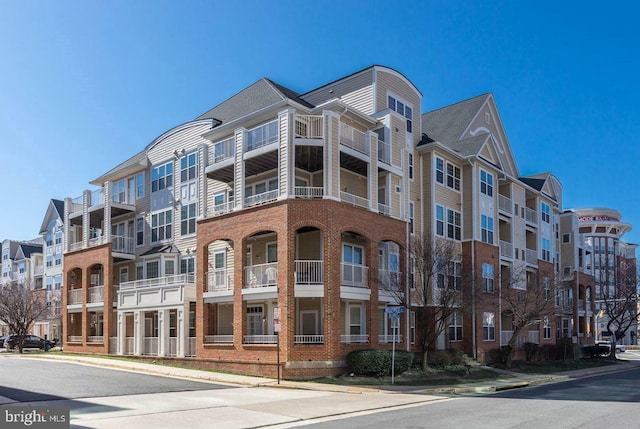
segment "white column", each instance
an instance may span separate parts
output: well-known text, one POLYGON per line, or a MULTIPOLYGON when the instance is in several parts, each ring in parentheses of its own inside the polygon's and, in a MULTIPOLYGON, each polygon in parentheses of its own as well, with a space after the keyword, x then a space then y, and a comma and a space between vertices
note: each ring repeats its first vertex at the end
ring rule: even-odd
POLYGON ((141 355, 143 351, 144 342, 143 338, 145 333, 144 318, 144 312, 137 310, 139 311, 134 311, 134 355, 141 355))
POLYGON ((123 355, 124 353, 126 342, 126 315, 122 312, 118 311, 117 316, 117 345, 116 354, 123 355))
POLYGON ((177 308, 177 336, 178 334, 177 343, 177 357, 184 357, 185 355, 188 338, 188 307, 177 308))
POLYGON ((165 356, 169 346, 169 323, 170 319, 169 314, 169 310, 164 309, 162 310, 158 310, 158 341, 159 345, 158 356, 165 356))

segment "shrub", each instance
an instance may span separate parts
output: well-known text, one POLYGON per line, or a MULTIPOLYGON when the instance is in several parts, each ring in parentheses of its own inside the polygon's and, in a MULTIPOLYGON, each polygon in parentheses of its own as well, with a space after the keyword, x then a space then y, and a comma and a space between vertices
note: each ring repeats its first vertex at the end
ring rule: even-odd
POLYGON ((610 351, 609 347, 600 345, 587 345, 582 348, 583 353, 588 357, 593 358, 602 357, 608 355, 610 351))
POLYGON ((428 361, 429 365, 436 367, 444 367, 454 365, 460 365, 464 364, 464 358, 463 354, 460 350, 454 349, 446 349, 448 350, 435 351, 428 353, 428 361))
MULTIPOLYGON (((361 376, 366 376, 379 377, 391 375, 392 351, 388 350, 383 350, 367 349, 365 350, 358 350, 350 352, 346 357, 346 362, 350 373, 361 376)), ((410 369, 413 362, 414 355, 410 352, 399 350, 395 352, 394 373, 398 375, 410 369)))
POLYGON ((534 361, 538 353, 538 344, 529 342, 525 342, 524 344, 525 358, 526 361, 534 361))

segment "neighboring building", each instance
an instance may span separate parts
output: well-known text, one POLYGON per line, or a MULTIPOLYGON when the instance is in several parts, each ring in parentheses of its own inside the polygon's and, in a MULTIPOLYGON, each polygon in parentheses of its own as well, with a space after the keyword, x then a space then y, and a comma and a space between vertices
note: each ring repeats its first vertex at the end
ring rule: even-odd
MULTIPOLYGON (((637 245, 622 241, 623 235, 631 230, 632 226, 628 223, 622 221, 622 216, 617 210, 606 208, 583 208, 570 210, 578 217, 578 231, 582 242, 591 247, 593 257, 587 260, 587 264, 592 266, 595 284, 595 315, 598 316, 595 331, 598 340, 607 340, 610 335, 606 328, 608 320, 606 312, 601 312, 605 307, 605 295, 610 299, 616 299, 621 290, 629 286, 633 291, 637 291, 637 274, 636 253, 637 245)), ((617 338, 618 344, 637 344, 637 323, 634 323, 624 338, 617 338)))
POLYGON ((61 320, 63 273, 63 234, 64 204, 63 200, 52 199, 49 204, 39 232, 43 238, 44 269, 43 274, 43 287, 46 291, 47 312, 40 324, 42 328, 41 336, 50 339, 60 339, 62 332, 61 320))
MULTIPOLYGON (((62 302, 65 351, 196 359, 201 366, 237 372, 275 376, 278 355, 284 376, 292 378, 341 373, 348 351, 365 348, 391 348, 394 335, 386 307, 400 304, 398 296, 380 286, 389 283, 408 293, 411 268, 408 246, 413 236, 427 232, 457 245, 460 260, 451 262, 477 279, 463 286, 466 294, 477 294, 473 309, 453 318, 436 348, 458 348, 482 360, 507 341, 514 317, 501 311, 499 291, 503 280, 519 269, 527 273, 524 282, 505 286, 521 288, 540 274, 553 285, 560 268, 559 220, 562 206, 562 186, 551 173, 521 178, 491 93, 421 115, 422 94, 404 75, 387 67, 375 65, 300 95, 264 78, 200 116, 163 133, 140 152, 91 182, 98 188, 65 202, 63 221, 64 272, 62 302)), ((413 313, 403 314, 397 347, 415 350, 418 333, 413 313)), ((550 324, 540 322, 521 334, 517 342, 554 343, 550 324)))

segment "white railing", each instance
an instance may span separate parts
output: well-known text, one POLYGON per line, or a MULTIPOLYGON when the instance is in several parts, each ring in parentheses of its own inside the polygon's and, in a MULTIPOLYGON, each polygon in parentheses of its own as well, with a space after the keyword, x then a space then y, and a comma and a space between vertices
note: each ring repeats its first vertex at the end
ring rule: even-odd
POLYGON ((106 237, 101 235, 99 236, 90 238, 88 242, 89 247, 91 247, 101 245, 105 243, 105 241, 106 237))
POLYGON ((35 267, 34 272, 35 275, 39 275, 43 274, 44 270, 44 267, 41 265, 39 265, 35 267))
POLYGON ((228 202, 227 202, 219 204, 215 204, 213 208, 213 214, 215 215, 219 215, 233 211, 235 203, 232 201, 228 202))
POLYGON ((525 252, 525 261, 530 264, 535 265, 537 265, 538 259, 538 252, 535 250, 530 249, 526 249, 525 252))
POLYGON ((323 138, 323 116, 307 115, 295 115, 295 137, 298 138, 319 139, 323 138))
POLYGON ((385 163, 390 165, 391 163, 391 149, 390 144, 385 142, 381 140, 378 140, 378 160, 385 163))
POLYGON ((341 343, 350 343, 363 344, 368 343, 368 334, 367 334, 359 335, 341 335, 341 343))
POLYGON ((501 345, 507 345, 513 334, 513 331, 501 331, 501 345))
POLYGON ((218 163, 235 156, 235 142, 233 137, 215 144, 211 147, 211 158, 214 164, 218 163))
POLYGON ((276 189, 273 190, 254 195, 245 197, 244 201, 246 207, 257 205, 276 200, 278 196, 279 191, 276 189))
POLYGON ((529 331, 528 334, 528 342, 532 343, 539 344, 539 332, 537 331, 529 331))
POLYGON ((538 225, 538 216, 536 211, 530 208, 526 207, 525 208, 525 221, 533 225, 538 225))
POLYGON ((295 335, 294 338, 294 343, 299 344, 323 344, 324 342, 324 335, 295 335))
POLYGON ((295 260, 295 284, 323 284, 323 277, 324 265, 322 260, 295 260))
POLYGON ((72 335, 68 336, 68 342, 82 342, 82 336, 75 336, 72 335))
POLYGON ((341 201, 360 207, 365 208, 369 208, 369 199, 365 198, 343 191, 340 191, 340 197, 341 201))
POLYGON ((340 143, 357 151, 367 155, 369 154, 369 147, 368 143, 366 139, 366 134, 346 124, 341 123, 341 128, 340 143))
POLYGON ((296 198, 305 198, 309 199, 316 198, 323 198, 323 187, 306 187, 296 186, 294 189, 294 193, 296 198))
POLYGON ((500 251, 500 255, 505 257, 512 258, 513 258, 513 244, 502 240, 501 239, 499 243, 500 251))
POLYGON ((116 337, 109 337, 109 348, 108 353, 112 355, 117 354, 117 348, 118 338, 116 337))
POLYGON ((128 355, 133 355, 134 353, 134 337, 125 337, 125 343, 124 347, 123 354, 128 355))
POLYGON ((134 238, 130 237, 116 236, 111 236, 112 247, 112 251, 114 252, 130 254, 134 254, 134 238))
POLYGON ((196 338, 194 337, 188 337, 187 340, 186 344, 185 357, 195 357, 196 355, 196 338))
POLYGON ((72 200, 72 204, 71 213, 82 211, 84 202, 84 197, 82 194, 81 196, 73 198, 72 200))
POLYGON ((244 335, 244 344, 277 344, 277 335, 244 335))
POLYGON ((195 276, 192 274, 181 274, 175 275, 154 278, 144 279, 120 283, 120 290, 125 290, 172 285, 187 284, 195 284, 195 276))
MULTIPOLYGON (((378 335, 378 342, 381 343, 393 343, 394 341, 394 335, 392 334, 381 334, 383 335, 378 335)), ((403 342, 402 335, 397 334, 399 335, 395 335, 395 342, 397 343, 401 343, 403 342)))
POLYGON ((135 192, 128 188, 119 190, 115 189, 118 183, 112 183, 112 202, 117 203, 129 205, 135 205, 135 192))
POLYGON ((93 286, 88 288, 88 302, 91 303, 103 302, 104 298, 103 299, 104 293, 104 288, 103 284, 98 286, 93 286))
POLYGON ((233 343, 233 335, 205 335, 205 344, 226 344, 233 343))
POLYGON ((207 273, 207 288, 206 292, 212 292, 233 291, 233 271, 230 269, 217 269, 207 273))
POLYGON ((513 205, 512 206, 512 201, 509 197, 499 194, 498 195, 498 204, 499 210, 501 210, 504 212, 511 214, 513 205))
POLYGON ((391 214, 391 206, 380 203, 378 203, 378 213, 388 216, 391 214))
POLYGON ((276 120, 250 130, 247 133, 246 151, 248 152, 273 143, 278 142, 278 120, 276 120))
POLYGON ((87 338, 87 342, 90 343, 103 343, 104 339, 104 337, 102 336, 88 336, 87 338))
POLYGON ((402 273, 398 271, 393 271, 382 269, 378 269, 378 275, 379 289, 382 290, 392 292, 401 292, 402 273))
POLYGON ((277 263, 266 263, 268 264, 263 264, 248 266, 245 267, 245 282, 244 288, 255 288, 273 286, 277 286, 277 263))
POLYGON ((168 349, 166 352, 167 356, 176 356, 177 354, 177 337, 169 337, 168 345, 168 349))
POLYGON ((143 355, 147 355, 156 356, 158 355, 158 337, 144 337, 143 340, 143 355))
POLYGON ((90 207, 102 204, 104 203, 104 196, 102 188, 98 188, 100 189, 93 190, 91 193, 90 207))
POLYGON ((363 265, 352 264, 346 263, 341 263, 341 285, 347 286, 360 287, 364 288, 368 287, 368 282, 367 277, 368 267, 363 265))
POLYGON ((69 305, 76 304, 80 304, 83 302, 82 295, 83 289, 81 288, 77 288, 79 289, 73 289, 69 290, 68 295, 68 300, 67 304, 69 305))
POLYGON ((77 242, 71 243, 69 245, 69 251, 73 251, 78 250, 83 248, 83 242, 81 241, 77 242))

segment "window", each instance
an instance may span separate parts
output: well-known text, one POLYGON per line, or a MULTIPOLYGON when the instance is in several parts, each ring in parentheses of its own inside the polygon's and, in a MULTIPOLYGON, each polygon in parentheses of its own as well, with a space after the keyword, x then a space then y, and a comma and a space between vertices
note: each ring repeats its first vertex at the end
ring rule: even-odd
POLYGON ((181 208, 181 235, 185 235, 194 234, 196 231, 196 211, 197 203, 190 203, 192 204, 182 205, 181 208))
POLYGON ((571 233, 564 233, 562 236, 562 242, 565 243, 571 243, 571 233))
POLYGON ((452 165, 454 164, 447 163, 447 187, 460 191, 460 185, 461 171, 459 167, 452 165))
POLYGON ((136 246, 140 246, 144 245, 144 227, 145 225, 144 216, 138 216, 136 219, 136 246))
POLYGON ((152 170, 152 192, 159 191, 173 186, 173 165, 172 161, 167 163, 159 166, 154 167, 152 170))
POLYGON ((541 217, 542 221, 546 223, 550 223, 550 207, 549 205, 545 203, 541 203, 541 217))
POLYGON ((347 335, 360 335, 364 334, 364 324, 362 319, 363 314, 361 304, 354 305, 348 305, 348 318, 349 318, 347 327, 348 329, 347 335))
POLYGON ((543 319, 543 338, 546 339, 551 339, 551 325, 550 318, 546 315, 543 319))
POLYGON ((410 340, 412 344, 415 344, 416 340, 416 315, 415 311, 410 311, 410 340))
POLYGON ((195 180, 197 176, 197 151, 184 156, 180 160, 180 174, 181 182, 186 182, 191 180, 195 180))
POLYGON ((482 263, 482 277, 483 291, 493 293, 494 291, 494 265, 485 263, 482 263))
POLYGON ((461 313, 456 311, 456 312, 452 313, 449 319, 449 341, 453 342, 454 341, 462 341, 462 317, 461 313))
POLYGON ((481 169, 480 176, 480 189, 481 193, 491 197, 493 196, 493 175, 481 169))
POLYGON ((164 261, 165 265, 165 270, 164 272, 165 276, 170 275, 174 275, 175 273, 175 261, 173 260, 166 260, 164 261))
POLYGON ((414 232, 414 204, 411 200, 409 203, 409 231, 412 235, 414 232))
POLYGON ((483 312, 483 341, 495 341, 495 314, 491 312, 483 312))
POLYGON ((447 208, 447 237, 453 239, 457 240, 461 240, 461 214, 458 212, 447 208))
POLYGON ((151 231, 151 241, 156 242, 171 239, 172 237, 172 210, 170 209, 165 211, 157 213, 152 214, 151 231))
POLYGON ((136 174, 135 178, 136 194, 136 198, 140 198, 144 197, 145 183, 145 179, 144 172, 143 172, 136 174))
POLYGON ((272 143, 276 142, 278 138, 278 121, 273 121, 269 123, 248 131, 247 136, 247 145, 246 150, 248 151, 253 150, 266 145, 272 143))
POLYGON ((263 306, 247 306, 246 312, 247 316, 247 335, 264 335, 264 326, 265 324, 263 318, 263 306))
POLYGON ((444 184, 444 160, 436 157, 436 182, 442 184, 444 184))
POLYGON ((157 261, 151 261, 147 262, 146 267, 146 278, 155 278, 159 277, 159 261, 155 260, 157 261))
POLYGON ((436 205, 436 234, 439 236, 444 236, 444 226, 445 222, 444 217, 444 207, 439 205, 436 205))
POLYGON ((406 131, 412 134, 412 108, 403 101, 401 101, 398 97, 389 95, 388 98, 388 108, 395 111, 406 118, 406 131))
POLYGON ((448 261, 448 288, 460 291, 462 289, 461 274, 461 266, 460 262, 454 261, 448 261))
POLYGON ((185 257, 180 260, 180 274, 194 274, 195 272, 195 257, 185 257))
POLYGON ((493 218, 485 215, 481 215, 481 241, 486 243, 493 244, 493 235, 494 231, 493 218))
POLYGON ((551 261, 550 240, 545 238, 541 238, 542 255, 542 259, 546 261, 551 261))
POLYGON ((545 301, 547 301, 551 300, 551 290, 550 279, 546 277, 544 278, 543 279, 543 296, 545 301))
POLYGON ((413 180, 414 164, 413 154, 409 152, 408 157, 408 164, 409 172, 408 172, 410 181, 411 180, 413 180))

